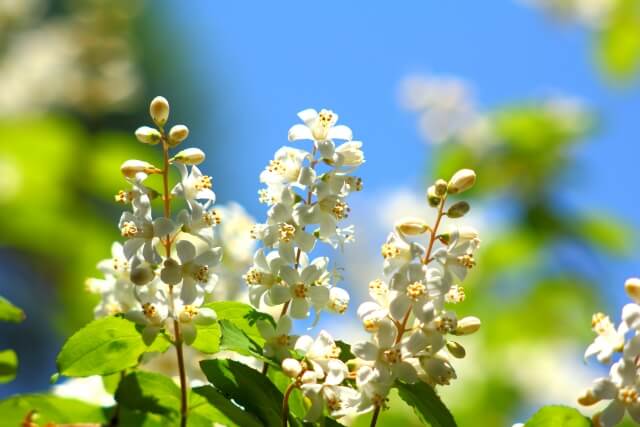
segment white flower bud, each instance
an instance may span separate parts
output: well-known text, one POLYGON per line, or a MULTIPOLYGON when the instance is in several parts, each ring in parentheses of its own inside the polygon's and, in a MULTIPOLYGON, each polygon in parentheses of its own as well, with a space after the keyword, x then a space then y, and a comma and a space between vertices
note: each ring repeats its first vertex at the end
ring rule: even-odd
POLYGON ((418 218, 412 218, 408 217, 402 219, 396 223, 395 227, 398 232, 405 235, 420 235, 425 233, 431 229, 428 224, 422 220, 418 218))
POLYGON ((438 179, 435 183, 434 188, 435 186, 435 194, 440 197, 445 195, 447 193, 448 185, 446 181, 442 179, 438 179))
POLYGON ((142 126, 135 131, 135 135, 138 140, 143 143, 153 145, 158 144, 162 139, 160 132, 156 129, 146 126, 142 126))
POLYGON ((463 217, 467 213, 468 213, 470 209, 470 204, 465 201, 459 201, 454 204, 448 209, 447 214, 450 218, 459 218, 463 217))
POLYGON ((201 150, 197 148, 189 148, 179 152, 172 158, 172 162, 175 162, 190 165, 197 165, 201 163, 205 160, 205 153, 201 150))
POLYGON ((349 141, 338 146, 335 150, 335 152, 339 157, 343 166, 354 167, 360 166, 365 161, 363 152, 361 148, 363 143, 359 141, 349 141))
POLYGON ((170 144, 173 146, 177 145, 188 137, 189 133, 189 129, 184 125, 175 125, 170 129, 169 134, 170 144))
POLYGON ((302 371, 302 367, 299 361, 291 358, 287 358, 282 361, 281 366, 284 374, 291 378, 297 377, 302 371))
POLYGON ((155 277, 155 273, 151 267, 149 263, 143 263, 138 266, 133 268, 130 273, 130 279, 134 284, 139 286, 144 285, 150 282, 155 277))
POLYGON ((160 276, 163 282, 170 285, 175 285, 179 283, 182 279, 182 274, 181 265, 175 260, 171 258, 167 258, 164 262, 163 268, 160 273, 160 276))
POLYGON ((632 300, 633 299, 636 303, 640 302, 640 278, 634 278, 630 278, 626 280, 624 287, 626 292, 632 300))
POLYGON ((476 317, 472 316, 468 316, 458 320, 456 329, 453 333, 456 335, 467 335, 472 334, 479 330, 481 323, 480 319, 476 317))
POLYGON ((302 374, 301 381, 304 384, 308 384, 315 383, 317 379, 317 376, 315 372, 311 370, 307 370, 302 374))
POLYGON ((341 288, 335 287, 330 289, 329 300, 327 306, 328 309, 334 312, 339 314, 343 314, 347 309, 350 301, 350 297, 347 291, 341 288))
POLYGON ((456 342, 452 341, 446 341, 446 346, 450 354, 457 358, 464 358, 466 355, 466 351, 462 345, 456 342))
POLYGON ((165 98, 161 96, 157 96, 151 101, 149 109, 150 115, 153 121, 159 126, 164 126, 168 120, 170 108, 168 102, 165 98))
POLYGON ((437 186, 433 185, 428 188, 427 195, 427 200, 430 206, 433 207, 438 207, 441 201, 441 197, 437 195, 436 187, 437 186))
POLYGON ((142 172, 148 174, 158 174, 162 173, 162 170, 147 162, 139 160, 132 160, 134 159, 125 161, 122 165, 120 169, 123 175, 128 178, 134 178, 136 174, 142 172))
POLYGON ((455 173, 451 179, 448 184, 448 192, 451 194, 457 194, 467 190, 472 187, 475 183, 476 179, 476 174, 473 170, 469 169, 461 169, 455 173))

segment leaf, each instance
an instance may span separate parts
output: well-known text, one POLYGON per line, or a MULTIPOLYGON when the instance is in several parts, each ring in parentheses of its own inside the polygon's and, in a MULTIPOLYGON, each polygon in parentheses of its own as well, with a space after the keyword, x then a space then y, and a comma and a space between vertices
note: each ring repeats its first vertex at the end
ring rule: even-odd
POLYGON ((180 389, 171 378, 161 374, 143 371, 138 371, 127 375, 120 383, 116 392, 115 397, 116 401, 122 405, 130 409, 165 415, 172 413, 178 414, 180 410, 181 400, 180 389))
POLYGON ((18 362, 16 353, 12 350, 11 349, 0 351, 0 383, 7 383, 11 381, 15 378, 17 372, 18 362))
POLYGON ((262 319, 268 320, 275 325, 273 318, 267 314, 259 312, 249 305, 232 301, 225 301, 223 302, 213 302, 205 305, 216 311, 218 319, 231 321, 235 325, 260 346, 264 345, 264 340, 260 334, 255 324, 257 320, 262 319))
POLYGON ((256 417, 242 409, 226 398, 217 390, 211 386, 194 387, 190 396, 190 414, 196 414, 205 418, 210 422, 215 422, 230 426, 249 427, 260 427, 262 424, 256 417))
POLYGON ((26 317, 23 311, 19 308, 15 306, 10 302, 6 299, 0 296, 0 321, 16 323, 22 322, 26 317))
POLYGON ((422 421, 427 423, 433 427, 456 427, 456 423, 452 415, 431 386, 421 382, 414 384, 409 384, 397 382, 396 386, 398 389, 400 397, 410 406, 422 421))
POLYGON ((107 421, 102 408, 83 402, 77 400, 42 394, 34 394, 30 395, 16 395, 0 402, 0 414, 2 414, 2 425, 11 426, 21 426, 25 418, 32 411, 37 411, 38 415, 38 423, 41 425, 53 424, 80 423, 97 423, 101 424, 107 421))
POLYGON ((592 424, 590 420, 582 415, 578 410, 569 407, 552 405, 541 408, 530 420, 525 423, 525 427, 590 427, 592 424))
POLYGON ((133 322, 119 317, 105 317, 93 321, 78 331, 67 340, 58 355, 56 362, 60 374, 72 377, 82 377, 94 375, 106 375, 118 372, 137 365, 141 355, 149 349, 143 341, 133 322))
POLYGON ((242 330, 230 321, 224 319, 219 321, 222 333, 220 341, 220 349, 232 351, 245 355, 253 356, 262 359, 264 359, 261 346, 254 341, 242 330))
POLYGON ((220 341, 221 335, 220 326, 216 323, 209 325, 200 325, 196 326, 197 330, 196 340, 190 346, 201 352, 207 354, 213 354, 218 352, 220 348, 220 341))
POLYGON ((614 255, 625 255, 631 247, 629 237, 634 233, 629 227, 621 224, 619 220, 609 217, 605 214, 599 215, 592 215, 581 218, 573 218, 571 223, 567 225, 581 238, 587 243, 606 251, 614 255))
POLYGON ((622 0, 616 2, 606 26, 598 35, 595 51, 596 57, 602 69, 611 77, 625 81, 629 80, 638 70, 640 63, 640 8, 636 0, 622 0))
POLYGON ((339 359, 345 363, 356 358, 354 354, 351 351, 351 346, 347 343, 343 341, 338 340, 334 342, 340 350, 339 359))
POLYGON ((200 366, 211 383, 224 395, 260 419, 265 425, 276 426, 281 424, 280 412, 282 407, 283 395, 268 379, 257 371, 243 364, 230 360, 213 359, 200 361, 200 366))

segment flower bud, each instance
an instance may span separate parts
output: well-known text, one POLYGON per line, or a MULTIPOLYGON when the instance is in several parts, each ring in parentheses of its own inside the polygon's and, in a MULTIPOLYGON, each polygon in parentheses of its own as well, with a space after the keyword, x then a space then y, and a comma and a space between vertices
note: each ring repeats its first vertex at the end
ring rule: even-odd
POLYGON ((438 196, 436 191, 436 187, 433 185, 428 188, 427 194, 427 198, 428 204, 432 207, 438 207, 441 201, 441 197, 438 196))
POLYGON ((448 192, 451 194, 457 194, 467 190, 472 187, 475 183, 476 179, 476 174, 473 170, 469 169, 461 169, 455 173, 451 179, 448 184, 448 192))
POLYGON ((160 273, 160 276, 163 282, 170 285, 175 285, 179 283, 182 279, 182 274, 181 265, 175 260, 171 258, 167 258, 164 262, 163 268, 160 273))
POLYGON ((454 335, 467 335, 472 334, 479 330, 481 323, 480 319, 476 317, 472 316, 468 316, 458 320, 456 330, 454 331, 454 335))
POLYGON ((158 143, 162 140, 162 136, 158 130, 147 126, 142 126, 135 131, 135 135, 138 140, 143 143, 146 144, 154 145, 158 143))
POLYGON ((343 314, 347 309, 350 301, 350 297, 347 291, 338 287, 334 287, 330 289, 329 300, 327 304, 327 307, 329 310, 338 314, 343 314))
POLYGON ((450 354, 459 359, 464 358, 466 355, 466 351, 462 345, 454 341, 446 341, 446 346, 450 354))
POLYGON ((159 126, 164 126, 168 120, 170 108, 168 102, 165 98, 161 96, 157 96, 151 101, 149 109, 150 115, 153 121, 159 126))
POLYGON ((438 179, 435 183, 435 192, 437 196, 444 196, 447 192, 448 185, 446 181, 442 179, 438 179))
POLYGON ((299 361, 291 358, 287 358, 282 361, 281 367, 284 374, 291 378, 297 377, 302 371, 302 367, 299 361))
POLYGON ((418 218, 404 218, 396 223, 395 227, 401 234, 414 236, 423 234, 430 230, 430 227, 422 220, 418 218))
POLYGON ((142 172, 148 174, 158 174, 162 173, 162 170, 158 168, 147 162, 139 160, 127 160, 122 164, 120 169, 123 175, 128 178, 134 178, 136 174, 142 172))
POLYGON ((189 148, 179 152, 172 158, 172 162, 175 162, 190 165, 197 165, 201 163, 205 160, 205 153, 201 150, 197 148, 189 148))
POLYGON ((189 134, 189 129, 184 125, 174 125, 169 132, 170 145, 174 146, 185 140, 189 134))
POLYGON ((624 285, 626 293, 628 294, 630 298, 636 302, 640 302, 640 278, 634 278, 636 277, 627 279, 624 285))
POLYGON ((462 217, 467 213, 468 213, 470 209, 470 205, 467 202, 463 201, 459 201, 454 204, 448 209, 447 214, 450 218, 458 218, 462 217))
POLYGON ((310 384, 314 383, 318 379, 316 374, 315 372, 311 370, 307 370, 302 374, 301 381, 304 384, 310 384))
POLYGON ((600 401, 600 399, 595 396, 592 389, 585 389, 578 398, 577 400, 580 405, 586 406, 590 406, 600 401))
POLYGON ((130 273, 130 279, 134 284, 139 286, 144 285, 148 283, 155 278, 155 274, 149 263, 145 262, 135 267, 133 267, 130 273))

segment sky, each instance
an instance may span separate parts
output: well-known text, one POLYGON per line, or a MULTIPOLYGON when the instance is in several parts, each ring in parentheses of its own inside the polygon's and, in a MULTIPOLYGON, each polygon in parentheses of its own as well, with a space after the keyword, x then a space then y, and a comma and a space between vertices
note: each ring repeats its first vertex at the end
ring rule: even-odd
MULTIPOLYGON (((430 148, 420 139, 415 115, 401 108, 398 93, 402 78, 419 73, 456 76, 470 83, 481 110, 551 95, 561 95, 578 98, 599 114, 599 132, 578 150, 578 175, 562 191, 561 198, 573 206, 611 213, 635 227, 640 227, 636 166, 639 150, 634 138, 639 126, 636 116, 640 106, 638 84, 623 89, 609 83, 598 70, 591 53, 591 35, 582 28, 551 21, 537 10, 517 1, 463 2, 410 1, 399 3, 326 1, 303 8, 299 2, 220 2, 213 9, 208 1, 199 0, 188 5, 161 2, 159 12, 171 15, 193 62, 193 77, 204 94, 211 94, 212 114, 216 114, 194 142, 203 145, 216 144, 218 158, 207 160, 214 175, 220 175, 217 190, 220 201, 239 200, 259 221, 264 215, 264 206, 257 204, 258 175, 278 147, 287 144, 287 129, 297 121, 296 112, 306 108, 329 108, 340 114, 340 121, 354 129, 354 138, 364 141, 367 163, 360 171, 369 195, 401 188, 424 192, 422 179, 430 148)), ((637 274, 637 260, 612 260, 602 281, 608 290, 614 288, 612 308, 624 301, 621 284, 630 274, 637 274)))

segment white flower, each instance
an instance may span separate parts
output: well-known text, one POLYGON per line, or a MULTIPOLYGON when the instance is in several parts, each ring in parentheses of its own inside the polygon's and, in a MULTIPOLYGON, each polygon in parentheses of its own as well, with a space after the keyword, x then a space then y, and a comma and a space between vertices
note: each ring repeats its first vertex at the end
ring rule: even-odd
POLYGON ((152 263, 157 262, 158 258, 154 248, 154 245, 157 237, 164 237, 171 234, 175 231, 176 227, 172 220, 162 217, 157 218, 152 221, 148 218, 142 218, 130 212, 124 212, 119 222, 119 228, 123 237, 128 239, 124 244, 123 251, 126 258, 129 259, 141 248, 144 259, 152 263))
POLYGON ((464 280, 469 269, 475 265, 475 261, 473 254, 479 246, 480 242, 478 238, 466 239, 464 235, 461 235, 459 230, 454 230, 450 235, 447 247, 440 248, 433 252, 432 258, 445 267, 445 281, 450 282, 455 277, 461 280, 464 280))
POLYGON ((193 165, 189 173, 187 166, 183 164, 178 163, 174 165, 179 169, 181 177, 181 181, 175 186, 171 192, 172 195, 182 197, 185 199, 190 206, 196 200, 204 200, 214 204, 215 200, 215 195, 212 189, 212 181, 210 176, 203 175, 199 168, 193 165))
POLYGON ((350 413, 355 412, 353 409, 360 401, 360 395, 354 388, 338 385, 341 383, 334 383, 332 379, 328 377, 323 384, 309 383, 305 383, 300 387, 305 396, 310 400, 311 404, 305 416, 305 421, 316 422, 322 415, 325 403, 329 411, 329 413, 333 418, 338 418, 350 413))
POLYGON ((278 283, 278 273, 281 266, 284 262, 277 251, 272 251, 266 256, 262 248, 257 250, 254 256, 254 261, 253 265, 243 277, 249 286, 249 298, 252 305, 257 308, 260 308, 260 303, 265 293, 278 283))
POLYGON ((290 141, 303 140, 313 140, 317 142, 321 142, 335 139, 348 140, 352 140, 352 132, 347 126, 341 125, 335 125, 338 120, 338 115, 329 110, 322 109, 319 113, 313 109, 307 109, 298 113, 298 117, 305 123, 292 126, 287 134, 290 141))
POLYGON ((213 228, 221 223, 221 215, 214 209, 210 209, 211 202, 203 205, 193 200, 190 205, 192 210, 184 209, 178 213, 177 218, 178 222, 182 224, 182 231, 198 236, 210 242, 214 242, 214 232, 213 228))
POLYGON ((376 407, 383 407, 392 384, 388 378, 381 377, 380 372, 369 366, 363 366, 358 369, 356 376, 356 384, 357 388, 360 393, 360 398, 353 408, 357 413, 364 413, 369 411, 376 407))
POLYGON ((191 345, 197 336, 197 330, 196 325, 212 325, 217 319, 217 315, 213 309, 206 307, 197 307, 196 305, 184 304, 179 298, 175 302, 175 318, 179 321, 182 339, 187 345, 191 345))
POLYGON ((395 325, 390 320, 382 320, 374 337, 374 341, 361 342, 357 343, 352 346, 352 351, 356 356, 365 361, 373 362, 376 369, 380 374, 383 380, 391 382, 397 378, 410 383, 417 381, 417 374, 413 366, 404 359, 411 356, 412 349, 407 347, 401 343, 395 343, 397 332, 395 325))
POLYGON ((284 282, 284 286, 275 286, 270 289, 268 302, 273 305, 280 305, 291 300, 290 311, 291 318, 304 318, 308 316, 310 307, 313 307, 318 312, 325 307, 329 299, 329 288, 318 283, 318 282, 326 273, 327 258, 320 257, 301 269, 301 271, 295 269, 290 266, 286 265, 281 266, 279 273, 284 282))
POLYGON ((392 281, 393 289, 390 294, 390 303, 389 308, 391 316, 397 320, 401 320, 410 309, 414 316, 422 322, 428 322, 433 319, 434 305, 433 299, 434 295, 433 289, 440 285, 441 277, 437 269, 432 268, 428 269, 421 264, 410 264, 405 271, 400 272, 393 278, 397 279, 392 281))
POLYGON ((433 356, 426 356, 420 357, 419 361, 424 373, 424 377, 421 377, 422 380, 433 386, 438 385, 449 385, 451 380, 457 378, 456 373, 453 367, 447 358, 443 354, 439 353, 433 356))
POLYGON ((303 168, 303 161, 311 157, 307 151, 285 146, 279 149, 275 154, 274 158, 260 175, 260 182, 278 188, 286 184, 290 184, 298 182, 303 168))
POLYGON ((342 383, 348 371, 347 366, 338 358, 340 354, 340 349, 328 332, 322 330, 315 340, 311 337, 307 335, 300 336, 295 344, 294 349, 302 354, 310 364, 312 369, 320 379, 326 377, 326 381, 335 385, 342 383))
POLYGON ((597 360, 602 363, 609 363, 613 354, 622 351, 624 346, 624 336, 628 327, 623 322, 617 330, 611 321, 610 318, 602 313, 595 313, 592 318, 592 330, 598 334, 594 341, 587 349, 584 355, 585 359, 597 354, 597 360))
POLYGON ((336 287, 330 288, 329 299, 327 305, 327 309, 334 312, 339 314, 343 314, 347 309, 349 304, 350 298, 349 294, 346 290, 336 287))
POLYGON ((296 340, 296 336, 290 335, 292 324, 291 318, 285 315, 280 318, 275 326, 269 321, 261 319, 255 323, 261 335, 265 339, 264 350, 265 356, 279 360, 283 360, 288 358, 296 340))
POLYGON ((361 148, 363 143, 360 141, 349 141, 342 144, 335 149, 335 158, 334 162, 337 167, 357 168, 365 162, 364 154, 361 148))
POLYGON ((626 410, 634 421, 640 423, 640 389, 638 385, 637 367, 634 361, 630 361, 623 359, 611 366, 609 378, 601 378, 595 381, 593 387, 585 391, 579 400, 580 404, 589 405, 594 404, 601 400, 611 400, 608 406, 600 413, 594 416, 594 424, 603 427, 612 427, 618 424, 622 419, 626 410))
POLYGON ((151 295, 146 295, 141 298, 141 304, 138 308, 125 313, 125 317, 145 327, 142 332, 142 337, 145 343, 149 346, 154 341, 157 335, 163 328, 169 314, 169 309, 165 298, 159 293, 151 295))
POLYGON ((196 247, 193 243, 183 240, 179 240, 176 244, 177 255, 181 263, 181 268, 180 275, 182 280, 181 289, 181 298, 187 303, 192 303, 198 297, 200 288, 205 293, 210 294, 217 283, 217 276, 211 271, 213 267, 220 263, 222 252, 221 248, 206 248, 199 253, 196 247))
POLYGON ((420 245, 414 242, 410 243, 401 237, 394 233, 390 233, 387 238, 386 242, 381 246, 381 253, 384 259, 384 264, 383 266, 385 274, 389 274, 394 271, 404 266, 408 265, 411 261, 417 257, 421 257, 424 252, 424 248, 420 245))

